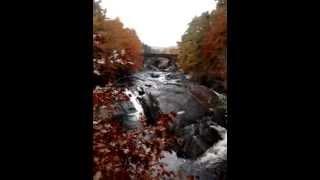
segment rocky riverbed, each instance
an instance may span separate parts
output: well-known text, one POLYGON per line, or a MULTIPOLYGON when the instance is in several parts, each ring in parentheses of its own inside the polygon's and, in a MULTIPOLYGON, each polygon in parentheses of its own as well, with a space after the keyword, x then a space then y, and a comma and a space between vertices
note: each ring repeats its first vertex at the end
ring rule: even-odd
MULTIPOLYGON (((183 179, 187 176, 193 176, 201 180, 222 180, 226 178, 227 172, 227 105, 225 96, 205 87, 190 81, 184 73, 179 71, 176 65, 164 58, 151 58, 145 61, 145 66, 144 70, 131 76, 123 83, 118 85, 127 88, 126 94, 130 97, 130 102, 119 104, 120 109, 117 115, 122 117, 123 123, 127 128, 139 128, 139 119, 143 114, 150 123, 154 123, 156 115, 160 112, 167 113, 172 112, 176 112, 177 116, 171 128, 178 139, 178 143, 175 145, 173 153, 164 152, 165 157, 162 161, 168 164, 167 168, 174 171, 179 175, 176 179, 183 179)), ((100 115, 111 115, 107 113, 100 115)))

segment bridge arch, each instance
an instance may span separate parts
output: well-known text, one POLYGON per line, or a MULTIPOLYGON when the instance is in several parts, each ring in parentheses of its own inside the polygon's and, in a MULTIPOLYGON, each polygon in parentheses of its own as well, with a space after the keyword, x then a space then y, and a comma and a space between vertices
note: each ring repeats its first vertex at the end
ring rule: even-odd
POLYGON ((151 58, 155 57, 153 58, 159 57, 166 58, 176 62, 177 60, 178 55, 176 54, 165 54, 161 53, 163 54, 157 53, 159 54, 153 53, 144 53, 143 56, 145 58, 151 58))
POLYGON ((144 61, 145 67, 150 67, 150 65, 153 66, 160 68, 159 64, 161 64, 162 60, 160 60, 160 58, 164 58, 168 60, 170 61, 165 63, 165 64, 168 63, 167 65, 161 66, 162 68, 168 66, 172 66, 176 68, 177 68, 176 61, 177 63, 177 54, 163 54, 149 53, 145 53, 141 55, 144 57, 144 61))

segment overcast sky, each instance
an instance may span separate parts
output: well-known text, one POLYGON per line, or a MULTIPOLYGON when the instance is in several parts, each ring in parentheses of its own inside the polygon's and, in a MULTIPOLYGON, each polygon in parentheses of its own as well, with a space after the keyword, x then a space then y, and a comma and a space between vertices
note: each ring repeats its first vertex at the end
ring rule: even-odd
POLYGON ((151 46, 162 47, 175 46, 177 41, 179 41, 181 37, 187 28, 187 26, 194 16, 199 16, 202 12, 209 11, 215 8, 216 0, 102 0, 102 6, 107 9, 107 16, 112 18, 119 17, 126 27, 133 28, 135 29, 140 39, 145 43, 151 46))

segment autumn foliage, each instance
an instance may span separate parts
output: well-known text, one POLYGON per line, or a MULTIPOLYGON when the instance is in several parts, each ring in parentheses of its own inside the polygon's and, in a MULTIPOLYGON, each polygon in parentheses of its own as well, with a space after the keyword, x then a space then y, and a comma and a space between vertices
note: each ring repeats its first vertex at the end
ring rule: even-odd
POLYGON ((164 165, 158 161, 162 158, 162 150, 170 150, 170 146, 175 142, 175 139, 168 129, 169 126, 175 116, 175 113, 167 114, 159 114, 157 122, 155 126, 148 125, 144 119, 140 119, 143 125, 143 128, 128 130, 123 129, 119 120, 111 117, 103 119, 99 117, 97 112, 102 105, 105 108, 110 108, 110 112, 113 111, 113 104, 122 101, 127 101, 129 98, 124 93, 123 89, 112 87, 101 89, 95 89, 93 96, 94 106, 93 137, 93 152, 94 158, 93 169, 95 179, 108 180, 146 179, 145 180, 161 179, 165 177, 171 178, 174 176, 173 172, 168 172, 164 167, 164 165))
POLYGON ((220 7, 218 7, 216 11, 212 14, 212 22, 211 22, 202 42, 202 52, 201 52, 204 58, 208 63, 209 67, 208 68, 208 75, 217 79, 221 80, 226 81, 226 60, 225 56, 226 54, 227 32, 226 11, 224 6, 220 7))
POLYGON ((216 9, 210 13, 204 12, 200 17, 195 17, 189 25, 189 27, 183 36, 181 42, 179 42, 179 51, 178 62, 181 68, 186 72, 192 74, 194 80, 208 86, 214 86, 218 84, 221 88, 216 90, 224 92, 227 90, 226 82, 227 80, 227 61, 226 57, 227 41, 227 11, 226 0, 219 0, 216 9))
POLYGON ((100 6, 100 2, 94 1, 93 18, 93 33, 94 31, 93 40, 93 55, 95 66, 96 74, 102 77, 105 83, 112 81, 116 78, 125 76, 142 68, 143 62, 141 55, 142 45, 136 33, 133 29, 125 28, 119 18, 113 19, 107 18, 106 12, 108 12, 100 6))

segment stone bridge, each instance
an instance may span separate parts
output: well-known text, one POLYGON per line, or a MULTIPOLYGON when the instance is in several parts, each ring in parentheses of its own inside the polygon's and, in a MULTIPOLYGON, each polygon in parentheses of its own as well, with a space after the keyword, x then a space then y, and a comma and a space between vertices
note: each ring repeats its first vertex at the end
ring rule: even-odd
POLYGON ((176 69, 177 68, 176 64, 177 60, 177 54, 167 54, 145 53, 141 55, 144 57, 144 63, 145 67, 150 67, 154 69, 154 67, 158 68, 159 69, 165 69, 169 67, 176 69))
POLYGON ((145 53, 141 55, 145 58, 156 58, 158 57, 170 59, 170 60, 176 62, 177 60, 177 56, 179 55, 175 54, 163 54, 149 53, 145 53))

